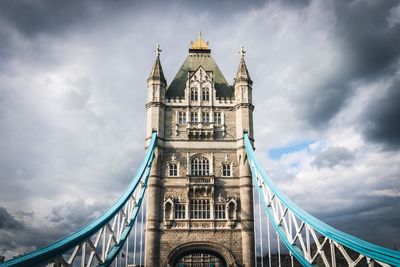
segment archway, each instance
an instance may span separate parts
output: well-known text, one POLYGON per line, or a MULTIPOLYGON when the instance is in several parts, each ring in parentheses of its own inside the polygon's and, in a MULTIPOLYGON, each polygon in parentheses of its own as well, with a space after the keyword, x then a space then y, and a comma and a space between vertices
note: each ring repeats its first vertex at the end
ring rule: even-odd
POLYGON ((238 266, 232 254, 228 249, 221 245, 216 243, 210 242, 188 242, 177 247, 169 254, 168 259, 168 266, 173 267, 190 267, 194 266, 205 267, 234 267, 238 266))

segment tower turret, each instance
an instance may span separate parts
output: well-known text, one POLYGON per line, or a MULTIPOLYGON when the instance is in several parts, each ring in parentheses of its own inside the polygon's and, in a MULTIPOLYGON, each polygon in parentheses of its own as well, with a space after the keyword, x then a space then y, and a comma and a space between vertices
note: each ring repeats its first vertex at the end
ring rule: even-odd
POLYGON ((161 50, 159 45, 158 44, 155 50, 156 54, 156 59, 154 64, 152 68, 148 80, 147 78, 148 94, 148 103, 153 102, 161 102, 163 101, 165 96, 166 80, 164 76, 161 64, 160 57, 161 50))
POLYGON ((240 52, 240 61, 239 66, 234 83, 234 88, 236 103, 235 107, 236 113, 236 122, 237 156, 240 160, 239 161, 240 194, 241 198, 242 212, 241 216, 242 222, 242 236, 243 258, 248 259, 245 266, 254 266, 254 263, 250 257, 254 257, 252 246, 252 242, 254 242, 254 237, 253 233, 254 229, 252 196, 252 181, 251 174, 248 162, 246 159, 246 152, 244 148, 244 132, 247 132, 252 139, 253 137, 253 117, 252 113, 254 108, 252 104, 252 82, 244 59, 245 51, 242 45, 239 54, 240 52))
POLYGON ((240 61, 239 66, 235 80, 234 85, 235 96, 236 102, 236 131, 238 139, 243 137, 243 132, 248 132, 251 138, 253 135, 253 118, 252 114, 254 107, 252 104, 252 81, 249 74, 245 61, 244 57, 245 51, 242 45, 240 52, 240 61))
POLYGON ((167 83, 165 78, 163 72, 161 64, 160 57, 161 50, 158 44, 155 50, 156 54, 156 59, 149 76, 147 80, 147 102, 146 106, 147 110, 147 119, 148 123, 146 137, 150 139, 152 131, 158 131, 158 136, 162 138, 164 135, 164 104, 166 87, 167 83))
POLYGON ((236 76, 234 85, 235 93, 235 97, 239 103, 247 103, 251 104, 252 102, 252 82, 244 58, 244 56, 246 52, 243 46, 241 46, 241 48, 240 52, 241 56, 238 70, 236 76))

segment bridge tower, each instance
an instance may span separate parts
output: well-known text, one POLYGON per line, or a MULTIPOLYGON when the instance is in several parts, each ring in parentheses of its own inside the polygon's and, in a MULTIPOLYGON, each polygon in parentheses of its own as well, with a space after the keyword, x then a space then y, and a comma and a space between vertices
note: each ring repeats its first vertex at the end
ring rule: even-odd
POLYGON ((147 120, 147 142, 153 131, 158 131, 158 143, 149 180, 147 203, 147 221, 145 259, 146 266, 210 266, 211 261, 216 266, 254 266, 254 242, 252 186, 251 175, 245 152, 243 135, 245 131, 253 138, 252 101, 252 81, 246 66, 242 47, 239 66, 233 86, 229 85, 212 57, 208 42, 204 41, 200 35, 196 41, 191 43, 189 54, 173 80, 168 86, 161 67, 160 56, 161 50, 157 47, 157 57, 148 79, 147 120))

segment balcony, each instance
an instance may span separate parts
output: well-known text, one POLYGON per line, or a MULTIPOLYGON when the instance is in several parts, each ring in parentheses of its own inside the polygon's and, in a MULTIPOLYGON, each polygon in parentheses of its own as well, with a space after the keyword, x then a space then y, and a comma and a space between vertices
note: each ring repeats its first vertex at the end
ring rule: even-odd
POLYGON ((188 180, 188 184, 191 185, 214 185, 214 176, 199 176, 201 177, 193 176, 188 176, 187 178, 188 180))
POLYGON ((186 131, 187 129, 188 137, 191 139, 213 139, 214 133, 214 123, 212 122, 189 122, 188 121, 186 131))

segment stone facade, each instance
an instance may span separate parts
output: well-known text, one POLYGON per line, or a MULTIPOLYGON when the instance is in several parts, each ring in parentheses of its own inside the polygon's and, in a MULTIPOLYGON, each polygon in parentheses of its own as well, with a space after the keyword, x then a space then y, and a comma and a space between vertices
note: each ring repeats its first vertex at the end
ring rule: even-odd
POLYGON ((189 49, 189 56, 168 88, 161 66, 160 51, 157 47, 157 57, 148 80, 147 121, 147 131, 146 140, 148 145, 152 131, 157 131, 158 137, 155 158, 150 175, 147 196, 148 200, 145 261, 147 266, 176 266, 180 258, 195 253, 208 253, 220 258, 225 266, 254 266, 253 204, 251 175, 246 158, 242 133, 247 132, 253 138, 252 111, 252 83, 245 64, 243 49, 237 74, 233 86, 229 86, 211 56, 211 52, 207 44, 200 37, 189 49))

